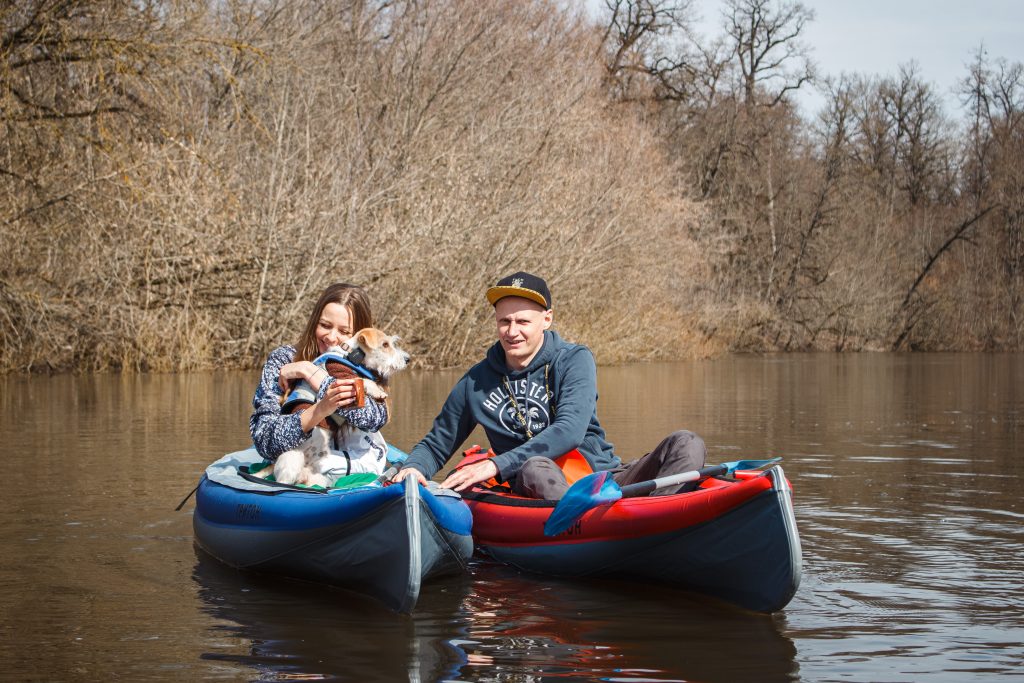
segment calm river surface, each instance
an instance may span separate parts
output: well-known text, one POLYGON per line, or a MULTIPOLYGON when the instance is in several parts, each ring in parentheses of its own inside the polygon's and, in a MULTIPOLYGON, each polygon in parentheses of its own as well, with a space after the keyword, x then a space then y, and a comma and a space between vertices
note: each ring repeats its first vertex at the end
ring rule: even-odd
MULTIPOLYGON (((629 459, 650 450, 666 433, 683 426, 699 432, 709 444, 710 462, 779 456, 793 487, 804 562, 803 582, 789 607, 773 617, 749 613, 676 591, 623 583, 550 581, 477 561, 467 576, 427 584, 412 617, 398 616, 344 592, 295 583, 277 583, 226 568, 193 548, 192 501, 175 511, 209 461, 248 444, 247 419, 257 373, 0 378, 0 433, 5 471, 0 518, 0 680, 60 680, 631 681, 919 681, 1024 680, 1024 512, 1021 501, 1024 433, 1024 355, 835 355, 732 357, 713 361, 600 368, 599 415, 619 453, 629 459)), ((397 417, 384 433, 405 450, 426 430, 458 372, 407 372, 393 382, 397 417)))

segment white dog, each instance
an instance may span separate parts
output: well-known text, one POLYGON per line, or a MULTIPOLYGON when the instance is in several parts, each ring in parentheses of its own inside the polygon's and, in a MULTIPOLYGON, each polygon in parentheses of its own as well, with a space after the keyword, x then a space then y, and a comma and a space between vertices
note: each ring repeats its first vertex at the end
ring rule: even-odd
MULTIPOLYGON (((286 484, 318 485, 327 488, 340 476, 365 472, 382 473, 386 466, 387 444, 378 432, 367 432, 348 424, 343 415, 335 413, 312 430, 311 436, 295 448, 279 455, 273 467, 275 481, 286 484)), ((339 359, 364 367, 385 381, 394 373, 406 368, 410 356, 398 346, 399 337, 388 335, 375 328, 364 328, 356 333, 341 349, 334 347, 321 357, 326 370, 337 379, 353 377, 356 381, 357 399, 354 407, 363 407, 366 395, 375 400, 384 401, 389 419, 391 410, 387 392, 377 382, 363 377, 339 359)), ((271 472, 269 467, 254 475, 266 478, 271 472)), ((307 384, 306 391, 316 395, 307 384)))
POLYGON ((254 475, 265 479, 272 472, 276 481, 285 484, 293 484, 300 483, 309 486, 320 486, 327 489, 333 482, 320 469, 330 456, 330 430, 316 425, 312 430, 310 437, 293 449, 279 455, 272 468, 268 467, 254 475))

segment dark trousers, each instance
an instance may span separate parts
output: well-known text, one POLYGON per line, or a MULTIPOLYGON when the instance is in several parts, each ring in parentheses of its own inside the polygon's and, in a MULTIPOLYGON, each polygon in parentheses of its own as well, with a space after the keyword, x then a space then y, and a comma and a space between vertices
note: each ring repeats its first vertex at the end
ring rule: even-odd
MULTIPOLYGON (((703 440, 693 432, 681 430, 669 435, 651 452, 634 461, 621 465, 612 471, 613 478, 620 486, 698 469, 705 466, 707 451, 703 440)), ((516 495, 549 500, 559 500, 568 488, 568 484, 563 473, 550 457, 536 456, 528 459, 512 483, 512 490, 516 495)), ((667 495, 696 489, 695 481, 682 484, 655 490, 649 495, 667 495)))

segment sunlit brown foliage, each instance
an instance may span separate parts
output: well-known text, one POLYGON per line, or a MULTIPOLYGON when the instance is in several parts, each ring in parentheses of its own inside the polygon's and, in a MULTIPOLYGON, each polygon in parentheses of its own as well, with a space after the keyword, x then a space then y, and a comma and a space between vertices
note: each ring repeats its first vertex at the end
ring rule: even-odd
POLYGON ((3 196, 0 313, 5 319, 0 364, 9 369, 179 368, 255 364, 276 343, 294 340, 318 292, 331 281, 350 281, 368 286, 380 324, 403 337, 421 363, 455 365, 480 352, 494 332, 482 291, 497 278, 517 269, 531 269, 547 276, 554 292, 558 324, 566 335, 592 344, 604 360, 686 353, 677 299, 700 275, 683 232, 692 212, 675 195, 657 141, 631 116, 607 111, 594 33, 577 15, 546 2, 491 3, 438 0, 412 3, 231 2, 226 4, 37 2, 4 16, 3 196), (40 107, 20 95, 44 83, 40 107), (54 51, 35 36, 59 35, 54 51), (93 50, 84 61, 75 50, 83 44, 93 50))
POLYGON ((694 6, 686 0, 606 0, 596 20, 558 2, 235 0, 214 3, 184 0, 27 0, 0 7, 0 370, 180 369, 256 365, 273 345, 294 340, 319 290, 333 281, 359 282, 369 289, 380 324, 403 337, 421 365, 461 365, 478 356, 494 332, 482 291, 497 278, 520 268, 542 273, 553 286, 557 325, 567 337, 591 345, 601 362, 711 355, 725 350, 1020 349, 1024 339, 1024 71, 980 51, 961 85, 966 118, 955 121, 912 63, 889 75, 849 74, 827 80, 816 72, 802 34, 814 12, 792 0, 723 0, 721 33, 708 39, 693 32, 694 6), (796 108, 793 94, 814 84, 823 89, 826 106, 810 121, 796 108))

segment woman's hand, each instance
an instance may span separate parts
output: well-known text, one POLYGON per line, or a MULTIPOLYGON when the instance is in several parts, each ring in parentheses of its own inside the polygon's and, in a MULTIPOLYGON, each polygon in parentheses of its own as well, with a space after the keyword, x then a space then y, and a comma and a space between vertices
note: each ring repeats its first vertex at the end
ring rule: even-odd
POLYGON ((322 405, 324 411, 323 418, 339 409, 354 405, 357 401, 356 379, 337 379, 330 385, 322 398, 317 405, 322 405))
POLYGON ((326 371, 309 361, 298 361, 289 363, 281 367, 279 374, 279 385, 283 393, 287 391, 291 382, 297 380, 304 380, 308 382, 312 385, 314 390, 319 390, 319 381, 314 386, 312 377, 318 375, 317 379, 322 380, 326 375, 326 371))
POLYGON ((470 487, 475 484, 482 482, 497 476, 499 470, 493 461, 489 458, 453 471, 441 484, 441 488, 447 488, 461 491, 470 487))
POLYGON ((354 405, 356 401, 355 379, 343 379, 334 381, 328 388, 323 397, 309 409, 303 411, 301 420, 303 431, 308 431, 339 409, 354 405))
POLYGON ((424 475, 418 470, 411 467, 401 469, 392 477, 392 482, 399 483, 408 478, 411 477, 418 481, 422 486, 426 487, 428 483, 424 475))

